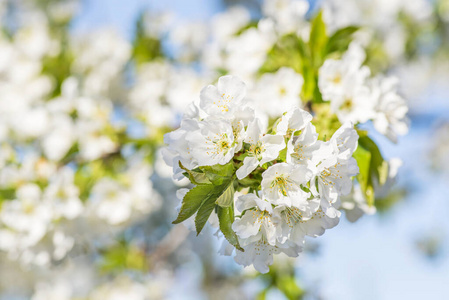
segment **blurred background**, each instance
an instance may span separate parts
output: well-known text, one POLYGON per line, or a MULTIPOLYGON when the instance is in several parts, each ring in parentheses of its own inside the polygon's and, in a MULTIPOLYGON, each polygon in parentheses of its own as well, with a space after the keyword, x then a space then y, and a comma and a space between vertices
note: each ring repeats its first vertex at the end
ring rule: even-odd
MULTIPOLYGON (((449 198, 449 0, 336 0, 310 1, 302 20, 293 15, 297 33, 309 29, 308 19, 321 8, 330 32, 347 25, 361 26, 370 70, 399 76, 401 93, 409 104, 410 132, 394 143, 370 130, 386 159, 401 158, 402 165, 398 172, 396 185, 375 199, 376 214, 363 216, 355 224, 342 217, 339 225, 318 239, 309 239, 306 250, 297 260, 279 256, 268 274, 261 275, 251 268, 242 269, 229 257, 218 255, 220 245, 214 236, 215 228, 209 227, 198 237, 183 225, 172 226, 179 200, 175 191, 187 183, 172 181, 171 171, 162 160, 159 149, 163 144, 162 135, 176 127, 187 104, 197 98, 201 89, 224 73, 237 74, 249 82, 273 44, 256 38, 243 40, 243 32, 265 17, 288 21, 288 1, 272 1, 275 9, 258 0, 127 0, 0 0, 2 33, 0 43, 0 300, 130 299, 447 299, 445 288, 449 281, 449 198), (222 58, 225 49, 230 57, 222 58)), ((361 125, 369 131, 373 124, 361 125)))

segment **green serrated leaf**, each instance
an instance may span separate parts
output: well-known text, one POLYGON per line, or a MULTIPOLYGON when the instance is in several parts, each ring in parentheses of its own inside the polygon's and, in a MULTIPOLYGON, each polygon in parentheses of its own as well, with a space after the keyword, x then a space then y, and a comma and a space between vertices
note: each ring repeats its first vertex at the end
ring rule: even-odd
POLYGON ((234 176, 227 179, 222 185, 218 186, 212 185, 214 188, 213 195, 207 199, 203 202, 198 210, 195 220, 195 224, 197 235, 201 232, 216 205, 217 202, 227 202, 226 198, 229 197, 231 200, 231 206, 233 206, 234 184, 234 176), (222 198, 222 200, 218 199, 222 198))
MULTIPOLYGON (((205 183, 205 184, 198 185, 188 192, 184 197, 180 212, 177 218, 173 223, 176 224, 181 222, 192 216, 196 212, 195 222, 197 233, 198 235, 205 225, 216 204, 216 201, 220 198, 219 202, 225 204, 229 201, 228 198, 231 193, 233 198, 234 185, 233 184, 235 176, 235 170, 232 162, 225 165, 203 166, 198 169, 202 172, 210 182, 209 184, 205 183)), ((197 173, 201 172, 191 171, 197 173)))
POLYGON ((231 181, 229 185, 226 189, 218 198, 215 202, 218 205, 222 207, 228 207, 234 204, 234 195, 235 191, 234 186, 234 181, 231 181))
POLYGON ((222 207, 218 206, 217 211, 217 213, 219 221, 219 225, 220 229, 229 243, 231 244, 237 249, 243 252, 244 250, 239 244, 237 235, 236 234, 232 229, 232 224, 234 220, 234 211, 233 206, 227 207, 222 207))
POLYGON ((195 224, 197 235, 199 235, 205 225, 216 205, 215 202, 215 198, 210 198, 205 201, 204 201, 199 209, 195 218, 195 224))
POLYGON ((211 184, 210 180, 207 177, 205 173, 193 171, 186 168, 182 165, 181 161, 179 161, 179 165, 181 169, 182 169, 187 172, 183 174, 186 174, 187 176, 186 177, 190 180, 192 184, 198 185, 211 184))
POLYGON ((216 192, 216 186, 211 184, 209 185, 201 185, 197 186, 192 189, 184 196, 180 211, 176 220, 171 223, 176 224, 184 221, 192 216, 201 207, 204 202, 211 201, 215 201, 216 197, 217 197, 216 192))

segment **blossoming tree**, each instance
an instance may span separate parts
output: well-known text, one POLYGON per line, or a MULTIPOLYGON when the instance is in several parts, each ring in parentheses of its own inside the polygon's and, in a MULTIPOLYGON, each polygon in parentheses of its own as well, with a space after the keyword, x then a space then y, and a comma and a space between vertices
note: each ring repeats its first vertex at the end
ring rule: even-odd
MULTIPOLYGON (((258 277, 271 279, 260 295, 275 287, 290 299, 299 299, 304 293, 296 283, 291 264, 282 264, 282 256, 296 257, 306 249, 306 237, 317 237, 338 224, 343 212, 349 221, 354 222, 364 214, 373 214, 395 181, 400 158, 386 160, 371 136, 374 130, 395 142, 409 130, 408 104, 398 91, 399 79, 388 72, 420 56, 421 24, 434 20, 442 38, 448 22, 444 5, 439 3, 435 15, 426 1, 392 1, 382 23, 366 17, 368 8, 382 12, 386 9, 382 1, 349 1, 353 4, 330 0, 315 8, 302 0, 265 0, 254 14, 241 6, 233 6, 216 15, 207 23, 172 24, 168 14, 142 13, 137 21, 132 43, 112 30, 103 29, 82 33, 70 29, 79 1, 21 0, 0 2, 3 32, 0 36, 0 249, 0 299, 21 296, 34 299, 160 299, 180 297, 170 287, 192 278, 191 285, 201 291, 198 277, 224 278, 220 285, 241 289, 233 280, 247 281, 250 276, 237 265, 254 267, 258 277), (204 268, 206 274, 179 277, 184 261, 194 261, 194 253, 199 253, 197 270, 204 268), (225 268, 216 264, 212 231, 218 238, 220 254, 233 257, 237 264, 225 268), (194 230, 200 237, 189 237, 186 227, 194 230), (351 15, 345 7, 355 8, 351 15)), ((444 50, 448 42, 441 38, 444 50)))

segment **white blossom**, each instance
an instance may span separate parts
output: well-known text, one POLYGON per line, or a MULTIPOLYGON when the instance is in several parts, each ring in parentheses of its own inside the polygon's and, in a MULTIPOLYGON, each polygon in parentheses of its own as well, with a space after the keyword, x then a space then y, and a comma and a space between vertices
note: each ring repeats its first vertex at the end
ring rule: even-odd
POLYGON ((302 189, 302 185, 306 184, 312 178, 312 173, 306 166, 302 165, 293 166, 286 163, 277 163, 266 170, 263 174, 263 178, 261 184, 264 197, 274 204, 283 204, 289 206, 293 205, 298 206, 307 201, 308 193, 302 189))
POLYGON ((296 73, 293 69, 284 67, 279 69, 276 73, 265 73, 257 82, 254 88, 253 96, 255 104, 258 108, 262 110, 271 117, 277 117, 301 104, 300 94, 304 80, 300 74, 296 73))
POLYGON ((250 173, 258 166, 262 166, 266 163, 276 159, 279 155, 279 153, 285 146, 284 137, 280 135, 265 135, 264 136, 259 119, 256 119, 248 125, 244 142, 250 145, 248 151, 246 152, 248 156, 244 158, 242 166, 237 170, 236 174, 239 179, 246 177, 250 173))
POLYGON ((254 194, 246 194, 248 195, 243 195, 238 198, 236 204, 239 210, 243 212, 242 216, 234 221, 232 227, 239 237, 243 246, 245 245, 262 239, 267 243, 271 245, 275 245, 277 236, 276 232, 277 228, 275 223, 276 221, 272 214, 272 208, 270 203, 261 199, 254 194))
POLYGON ((363 85, 370 74, 370 70, 365 66, 361 66, 365 58, 365 54, 360 45, 353 43, 348 50, 343 56, 341 60, 329 59, 325 61, 319 71, 319 77, 318 84, 324 100, 334 102, 343 103, 347 90, 356 90, 356 87, 363 85))
POLYGON ((210 115, 215 116, 227 116, 232 115, 237 108, 241 105, 242 101, 246 94, 246 87, 243 81, 237 77, 233 76, 224 76, 219 78, 217 86, 210 85, 206 87, 201 91, 200 100, 200 108, 210 115))
POLYGON ((193 158, 202 166, 220 164, 225 164, 231 160, 234 155, 237 144, 234 138, 234 134, 232 126, 228 121, 217 119, 206 119, 198 123, 199 129, 187 134, 186 139, 189 144, 189 148, 188 155, 191 150, 193 158))
POLYGON ((74 174, 72 169, 65 167, 57 172, 50 180, 50 184, 45 190, 43 195, 46 202, 52 207, 54 218, 62 218, 73 219, 79 216, 83 210, 83 205, 79 197, 79 189, 74 184, 74 174))
POLYGON ((408 111, 408 108, 404 99, 398 95, 397 90, 398 80, 394 77, 379 78, 379 77, 372 80, 370 85, 373 93, 377 99, 375 107, 375 114, 373 123, 376 130, 388 137, 391 141, 396 142, 397 140, 397 135, 405 135, 408 131, 409 121, 406 115, 408 111))

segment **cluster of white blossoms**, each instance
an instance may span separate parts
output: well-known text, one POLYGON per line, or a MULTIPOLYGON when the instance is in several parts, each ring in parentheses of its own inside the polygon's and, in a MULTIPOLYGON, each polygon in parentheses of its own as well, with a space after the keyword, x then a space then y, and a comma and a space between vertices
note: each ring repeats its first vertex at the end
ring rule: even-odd
POLYGON ((153 172, 151 166, 136 155, 125 167, 118 177, 106 176, 94 182, 95 179, 80 173, 90 171, 84 170, 76 172, 69 166, 59 166, 42 158, 28 156, 22 164, 6 163, 0 174, 0 187, 2 194, 2 205, 0 213, 0 255, 2 251, 12 260, 16 260, 25 265, 45 266, 63 259, 72 250, 79 252, 81 248, 93 244, 100 246, 99 239, 106 241, 112 239, 117 233, 159 207, 161 198, 153 189, 152 183, 148 180, 153 172), (80 189, 82 180, 88 180, 94 183, 90 190, 80 189))
POLYGON ((332 31, 347 26, 363 26, 363 34, 359 35, 358 40, 363 41, 370 39, 378 39, 383 46, 385 53, 391 61, 392 64, 396 64, 405 56, 407 49, 407 41, 410 37, 410 31, 407 25, 413 24, 425 28, 429 23, 432 18, 432 10, 434 9, 429 1, 421 0, 408 1, 406 0, 396 0, 388 1, 380 0, 376 1, 358 0, 325 0, 322 4, 324 14, 326 22, 332 31), (377 17, 382 15, 382 19, 377 17))
POLYGON ((370 69, 363 65, 365 58, 365 53, 358 43, 352 43, 347 51, 340 60, 332 59, 326 60, 319 71, 319 87, 324 101, 330 101, 331 110, 336 114, 341 122, 363 123, 372 120, 376 130, 383 134, 391 140, 397 142, 397 135, 405 135, 408 131, 408 125, 409 121, 406 115, 408 111, 408 107, 406 102, 397 92, 398 79, 395 77, 387 77, 377 76, 370 79, 370 69))
MULTIPOLYGON (((252 265, 262 273, 268 272, 268 266, 273 263, 273 255, 282 252, 290 256, 296 256, 302 251, 305 236, 317 237, 338 224, 340 216, 340 196, 350 193, 352 185, 352 177, 358 174, 358 166, 352 155, 357 147, 358 135, 351 122, 346 123, 327 141, 319 140, 315 127, 312 123, 312 115, 306 111, 299 108, 291 108, 268 130, 257 116, 253 107, 247 105, 245 84, 236 76, 224 76, 219 78, 217 86, 208 85, 201 92, 199 106, 192 104, 192 110, 184 116, 179 129, 166 135, 165 140, 168 146, 165 152, 165 161, 174 168, 175 178, 179 179, 185 171, 189 172, 205 166, 228 165, 235 169, 235 181, 230 181, 233 186, 231 194, 235 217, 232 228, 237 235, 240 250, 236 250, 235 257, 236 262, 245 266, 252 265), (234 198, 234 189, 238 191, 234 198)), ((188 206, 186 196, 183 205, 188 206)), ((208 172, 204 171, 204 176, 209 177, 208 172)))
POLYGON ((204 86, 205 82, 204 78, 194 71, 187 68, 176 67, 165 61, 155 61, 146 63, 139 66, 137 72, 136 81, 128 96, 130 109, 139 119, 143 120, 149 134, 153 134, 155 129, 164 127, 171 128, 178 125, 180 116, 188 104, 196 99, 197 92, 204 86))
POLYGON ((150 149, 143 149, 124 153, 123 140, 126 133, 126 123, 113 120, 117 109, 109 94, 121 72, 129 58, 130 46, 128 42, 107 30, 72 40, 66 46, 76 53, 72 68, 58 87, 53 74, 43 72, 49 66, 46 60, 57 59, 64 50, 62 43, 53 37, 47 20, 38 13, 11 38, 0 35, 0 51, 3 55, 0 64, 0 73, 2 77, 0 103, 0 256, 5 255, 10 260, 19 262, 23 266, 48 266, 62 261, 70 251, 77 253, 94 244, 101 248, 100 240, 107 241, 160 206, 160 195, 155 191, 149 178, 153 173, 153 167, 147 159, 150 149), (104 49, 105 44, 115 50, 104 49), (56 87, 61 91, 55 93, 56 87))

